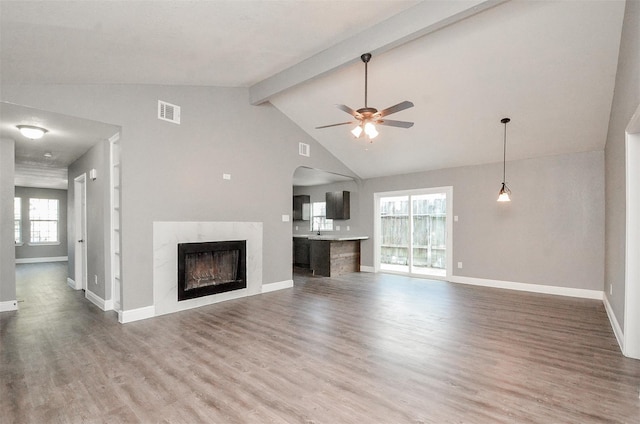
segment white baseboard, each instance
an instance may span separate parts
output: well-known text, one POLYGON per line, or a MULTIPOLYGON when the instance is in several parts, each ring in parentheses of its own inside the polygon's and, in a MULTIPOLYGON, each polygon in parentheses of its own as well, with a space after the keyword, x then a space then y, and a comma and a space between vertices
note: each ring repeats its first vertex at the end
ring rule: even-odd
POLYGON ((132 310, 118 311, 118 318, 119 322, 123 324, 140 320, 151 318, 155 316, 155 308, 154 305, 135 309, 132 310))
POLYGON ((3 312, 14 311, 18 310, 18 304, 17 300, 12 300, 8 301, 0 301, 0 312, 3 312))
POLYGON ((582 298, 599 300, 603 300, 605 292, 597 290, 582 289, 554 286, 523 283, 467 277, 461 276, 452 276, 446 281, 457 283, 481 286, 505 289, 530 292, 582 298))
POLYGON ((605 308, 607 314, 615 336, 616 336, 617 341, 622 352, 624 352, 624 334, 622 329, 615 315, 608 299, 606 295, 603 297, 603 301, 605 308))
POLYGON ((72 289, 76 290, 80 290, 81 288, 79 284, 77 283, 72 279, 68 277, 67 279, 67 283, 72 289))
POLYGON ((360 268, 360 272, 376 273, 375 272, 375 268, 370 266, 365 266, 361 265, 360 268))
POLYGON ((95 305, 99 307, 102 311, 107 311, 113 309, 113 305, 111 301, 106 301, 94 293, 86 289, 85 293, 85 297, 95 305), (109 304, 111 304, 111 306, 109 309, 109 304))
POLYGON ((64 262, 68 261, 68 257, 66 256, 61 256, 59 257, 48 257, 28 258, 24 258, 16 259, 15 262, 17 264, 40 263, 53 262, 64 262))
POLYGON ((263 284, 262 286, 261 293, 266 293, 270 292, 285 289, 294 287, 293 286, 293 280, 284 280, 286 281, 282 281, 268 284, 263 284))
POLYGON ((103 302, 105 307, 103 310, 108 311, 114 310, 114 304, 113 300, 107 300, 103 302))

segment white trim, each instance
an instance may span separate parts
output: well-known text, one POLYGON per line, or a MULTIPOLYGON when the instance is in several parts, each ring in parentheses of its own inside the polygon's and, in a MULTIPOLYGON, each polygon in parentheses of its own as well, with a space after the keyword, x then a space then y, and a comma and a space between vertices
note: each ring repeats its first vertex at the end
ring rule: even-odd
POLYGON ((375 273, 376 271, 375 267, 370 266, 366 266, 362 265, 360 267, 360 272, 375 273))
POLYGON ((293 286, 293 280, 286 280, 282 281, 273 283, 265 284, 262 285, 261 292, 262 294, 266 293, 285 289, 294 287, 293 286))
POLYGON ((118 311, 118 318, 119 322, 123 324, 140 320, 151 318, 155 316, 155 306, 150 306, 129 310, 118 311))
POLYGON ((85 298, 86 298, 95 305, 99 307, 102 311, 106 311, 112 309, 112 305, 110 309, 109 307, 108 309, 108 301, 106 301, 94 293, 88 290, 85 290, 85 298))
POLYGON ((114 303, 112 299, 104 301, 104 311, 109 311, 114 310, 114 303))
POLYGON ((0 301, 0 312, 3 312, 14 311, 18 310, 18 304, 17 300, 12 300, 8 301, 0 301))
POLYGON ((612 307, 609 302, 608 298, 606 295, 603 297, 603 301, 605 308, 606 312, 618 343, 622 352, 624 352, 624 334, 622 329, 613 311, 612 307))
POLYGON ((15 262, 17 264, 41 263, 52 262, 63 262, 68 261, 68 256, 62 256, 58 257, 50 257, 28 258, 24 258, 16 259, 15 262))
POLYGON ((457 283, 481 286, 521 291, 556 295, 599 300, 603 300, 604 296, 604 292, 599 290, 582 289, 565 287, 544 285, 504 281, 460 276, 452 276, 447 281, 457 283))
POLYGON ((80 290, 81 288, 74 280, 68 277, 67 279, 67 283, 72 289, 76 290, 80 290))
POLYGON ((637 216, 640 212, 640 183, 638 183, 640 176, 640 166, 638 162, 640 158, 640 104, 628 124, 625 134, 625 183, 626 189, 625 196, 626 200, 625 221, 625 273, 624 308, 623 312, 624 322, 624 332, 623 355, 640 360, 640 264, 638 260, 640 253, 640 220, 637 216))
POLYGON ((86 249, 86 236, 87 232, 86 217, 86 203, 87 199, 86 192, 86 173, 83 173, 74 178, 74 197, 73 202, 74 218, 73 250, 75 255, 74 272, 74 277, 78 285, 82 288, 87 289, 88 285, 87 253, 86 249), (80 238, 85 241, 81 242, 77 241, 80 238))

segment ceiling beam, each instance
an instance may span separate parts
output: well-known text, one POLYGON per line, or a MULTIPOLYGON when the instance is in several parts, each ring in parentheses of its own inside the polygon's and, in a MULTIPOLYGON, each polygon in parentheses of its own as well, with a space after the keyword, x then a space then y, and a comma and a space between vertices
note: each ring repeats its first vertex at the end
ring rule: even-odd
POLYGON ((254 85, 249 88, 250 100, 251 104, 256 105, 267 101, 272 97, 288 89, 360 60, 360 55, 369 52, 377 55, 392 49, 503 3, 509 0, 470 0, 466 1, 442 1, 438 2, 424 1, 356 35, 254 85))

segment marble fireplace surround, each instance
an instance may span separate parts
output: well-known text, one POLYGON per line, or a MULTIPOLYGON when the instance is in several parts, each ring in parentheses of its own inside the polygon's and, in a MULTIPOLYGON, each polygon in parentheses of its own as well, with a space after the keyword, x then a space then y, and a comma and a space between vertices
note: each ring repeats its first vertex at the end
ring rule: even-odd
MULTIPOLYGON (((153 222, 153 260, 154 312, 156 316, 189 309, 228 300, 259 294, 265 292, 262 286, 262 266, 263 226, 261 222, 153 222), (178 243, 185 243, 230 240, 246 240, 247 259, 246 264, 247 288, 181 301, 177 301, 177 247, 178 243)), ((285 288, 286 284, 278 288, 285 288)))

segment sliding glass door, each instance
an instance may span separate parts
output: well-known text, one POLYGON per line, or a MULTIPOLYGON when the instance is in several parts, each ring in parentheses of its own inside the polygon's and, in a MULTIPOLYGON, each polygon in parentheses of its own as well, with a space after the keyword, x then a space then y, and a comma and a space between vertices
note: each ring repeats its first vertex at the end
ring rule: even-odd
POLYGON ((450 271, 449 249, 450 221, 448 217, 450 210, 451 187, 416 190, 404 192, 376 193, 377 225, 376 232, 377 270, 440 277, 446 277, 450 271))

